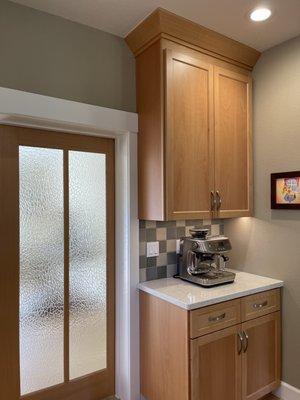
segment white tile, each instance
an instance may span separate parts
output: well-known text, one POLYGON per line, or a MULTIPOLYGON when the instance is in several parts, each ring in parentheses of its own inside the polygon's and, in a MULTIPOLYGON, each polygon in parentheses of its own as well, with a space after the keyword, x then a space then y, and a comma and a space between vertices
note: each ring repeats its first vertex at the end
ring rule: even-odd
POLYGON ((211 228, 211 235, 215 236, 220 234, 220 226, 215 224, 216 225, 212 225, 211 228))

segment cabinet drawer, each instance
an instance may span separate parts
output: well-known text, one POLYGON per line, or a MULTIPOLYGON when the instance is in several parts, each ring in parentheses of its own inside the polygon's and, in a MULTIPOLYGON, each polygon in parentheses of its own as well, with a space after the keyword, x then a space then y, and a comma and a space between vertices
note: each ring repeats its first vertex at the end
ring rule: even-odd
POLYGON ((242 298, 241 305, 242 321, 247 321, 270 313, 275 312, 280 310, 280 289, 276 289, 264 292, 242 298))
POLYGON ((241 322, 240 307, 240 299, 226 302, 196 310, 190 312, 190 338, 196 338, 203 335, 237 324, 241 322))

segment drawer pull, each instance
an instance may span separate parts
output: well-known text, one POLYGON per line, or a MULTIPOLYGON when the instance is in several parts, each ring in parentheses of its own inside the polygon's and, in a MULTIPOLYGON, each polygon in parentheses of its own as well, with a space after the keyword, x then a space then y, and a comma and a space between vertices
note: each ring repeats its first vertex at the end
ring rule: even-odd
POLYGON ((252 307, 255 309, 260 309, 268 305, 268 301, 266 299, 264 302, 260 303, 254 303, 252 307))
POLYGON ((209 322, 218 322, 224 319, 226 315, 226 313, 224 313, 220 315, 215 317, 210 316, 209 318, 209 322))

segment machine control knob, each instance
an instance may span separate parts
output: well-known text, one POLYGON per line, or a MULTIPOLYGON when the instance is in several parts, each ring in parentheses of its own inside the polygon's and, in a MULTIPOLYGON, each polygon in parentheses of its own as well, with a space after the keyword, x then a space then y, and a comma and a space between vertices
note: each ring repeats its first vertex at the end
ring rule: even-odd
POLYGON ((193 250, 197 250, 198 248, 198 243, 197 242, 193 242, 192 244, 192 248, 193 250))

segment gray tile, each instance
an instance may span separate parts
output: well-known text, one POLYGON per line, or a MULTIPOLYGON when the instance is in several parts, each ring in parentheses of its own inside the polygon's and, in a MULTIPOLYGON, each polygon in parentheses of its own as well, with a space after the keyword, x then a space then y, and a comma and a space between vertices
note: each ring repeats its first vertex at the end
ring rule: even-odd
POLYGON ((220 234, 223 235, 224 235, 224 226, 222 223, 220 226, 220 234))
POLYGON ((167 263, 168 265, 172 264, 176 264, 177 262, 177 254, 174 252, 170 253, 167 253, 167 263))
POLYGON ((157 278, 159 279, 168 277, 167 276, 167 266, 165 265, 166 266, 161 266, 157 268, 157 278))
POLYGON ((157 227, 175 227, 176 225, 176 221, 157 221, 157 227))
POLYGON ((168 223, 165 221, 157 221, 156 224, 157 228, 164 227, 168 226, 166 224, 168 223))
POLYGON ((177 227, 177 237, 178 239, 185 236, 185 227, 177 227))
POLYGON ((146 240, 147 242, 151 242, 156 241, 156 229, 146 229, 146 240))
POLYGON ((162 253, 166 253, 167 251, 167 241, 165 240, 161 241, 159 241, 159 252, 162 253))
POLYGON ((156 221, 145 221, 146 227, 146 229, 151 228, 156 228, 156 221))
POLYGON ((156 267, 157 263, 157 257, 149 257, 147 258, 146 259, 146 264, 147 268, 156 267))
POLYGON ((180 221, 176 221, 176 226, 179 227, 184 227, 186 225, 185 220, 178 220, 180 221))
POLYGON ((147 264, 146 261, 146 256, 142 255, 140 255, 139 260, 139 268, 145 268, 147 264))
POLYGON ((146 230, 144 229, 140 229, 139 232, 139 241, 141 242, 145 242, 146 240, 146 230))
POLYGON ((167 253, 161 253, 157 258, 157 266, 162 266, 167 265, 167 253))
POLYGON ((146 223, 145 220, 139 220, 139 228, 141 229, 146 227, 146 223))
POLYGON ((146 268, 142 268, 141 270, 140 268, 139 275, 139 281, 141 282, 145 282, 147 278, 146 275, 147 268, 146 270, 146 268))
POLYGON ((214 221, 210 221, 209 225, 213 223, 215 224, 219 224, 220 225, 224 223, 224 220, 219 218, 217 219, 212 220, 214 221))
POLYGON ((170 264, 172 265, 168 265, 167 268, 167 277, 171 277, 175 275, 176 273, 177 275, 177 265, 175 264, 170 264))
POLYGON ((140 242, 139 247, 139 255, 141 256, 145 256, 146 254, 146 242, 140 242))
POLYGON ((167 227, 167 240, 174 239, 176 239, 177 235, 177 228, 175 227, 167 227))
POLYGON ((186 226, 201 226, 202 224, 202 220, 186 220, 186 226))
POLYGON ((150 280, 158 279, 157 278, 157 268, 155 267, 150 267, 152 268, 147 268, 146 273, 146 277, 147 281, 150 280))

